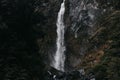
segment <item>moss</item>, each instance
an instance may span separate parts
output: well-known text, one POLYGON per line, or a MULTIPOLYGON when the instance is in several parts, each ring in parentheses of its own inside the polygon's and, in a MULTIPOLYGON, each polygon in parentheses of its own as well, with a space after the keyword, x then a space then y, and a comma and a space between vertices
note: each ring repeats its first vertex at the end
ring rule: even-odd
POLYGON ((102 38, 105 44, 106 43, 110 45, 109 46, 107 49, 104 49, 104 54, 101 58, 100 62, 95 66, 91 69, 95 72, 96 79, 99 80, 119 80, 120 78, 120 74, 119 76, 120 70, 120 63, 119 65, 120 60, 120 56, 119 51, 120 53, 120 45, 119 47, 120 42, 119 44, 120 38, 119 39, 118 34, 120 35, 119 31, 120 29, 119 18, 120 20, 120 14, 119 10, 118 12, 112 12, 115 14, 111 16, 113 17, 108 17, 110 18, 109 23, 111 24, 104 24, 103 26, 107 28, 101 32, 100 35, 103 35, 103 38, 99 37, 98 35, 99 40, 100 38, 99 42, 102 38), (109 41, 109 42, 106 41, 110 40, 109 41))

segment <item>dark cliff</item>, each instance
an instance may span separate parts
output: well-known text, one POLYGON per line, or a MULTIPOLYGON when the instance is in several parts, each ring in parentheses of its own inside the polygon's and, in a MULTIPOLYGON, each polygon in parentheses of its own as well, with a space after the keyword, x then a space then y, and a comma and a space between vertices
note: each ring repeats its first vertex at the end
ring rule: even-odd
POLYGON ((13 80, 19 79, 26 80, 37 80, 42 78, 43 79, 42 75, 43 73, 45 60, 47 61, 49 60, 46 60, 50 49, 54 48, 56 37, 56 24, 57 12, 58 12, 61 1, 53 0, 54 1, 48 0, 11 0, 1 0, 0 3, 0 80, 4 80, 8 79, 13 80))
MULTIPOLYGON (((0 80, 44 80, 44 73, 49 66, 55 52, 56 48, 56 22, 58 13, 62 0, 6 0, 1 0, 0 3, 0 80)), ((119 66, 120 58, 119 60, 120 54, 120 23, 120 5, 119 7, 120 1, 118 0, 95 0, 97 1, 91 0, 66 0, 66 9, 64 22, 66 27, 65 40, 66 49, 65 55, 66 53, 66 58, 65 65, 66 71, 71 71, 77 69, 84 68, 87 74, 94 72, 97 80, 120 80, 120 64, 119 66), (85 6, 85 11, 84 9, 85 6)))

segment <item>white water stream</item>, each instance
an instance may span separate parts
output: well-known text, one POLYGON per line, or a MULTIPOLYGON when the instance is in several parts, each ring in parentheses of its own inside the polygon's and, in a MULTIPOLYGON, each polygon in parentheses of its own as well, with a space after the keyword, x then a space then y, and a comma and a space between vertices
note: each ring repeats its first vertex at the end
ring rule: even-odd
POLYGON ((64 43, 64 39, 65 29, 64 20, 65 6, 65 0, 63 0, 62 5, 61 3, 61 7, 58 13, 57 24, 56 22, 57 28, 57 39, 56 44, 57 48, 56 52, 54 56, 54 60, 52 64, 52 66, 58 70, 64 71, 64 66, 65 58, 65 54, 64 53, 66 49, 64 43))

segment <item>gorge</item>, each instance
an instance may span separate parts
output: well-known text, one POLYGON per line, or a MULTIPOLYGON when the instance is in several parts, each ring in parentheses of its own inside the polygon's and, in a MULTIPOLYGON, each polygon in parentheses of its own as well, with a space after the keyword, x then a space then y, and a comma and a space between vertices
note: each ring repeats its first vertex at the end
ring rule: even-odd
POLYGON ((0 0, 0 80, 120 80, 120 35, 120 1, 118 0, 0 0))

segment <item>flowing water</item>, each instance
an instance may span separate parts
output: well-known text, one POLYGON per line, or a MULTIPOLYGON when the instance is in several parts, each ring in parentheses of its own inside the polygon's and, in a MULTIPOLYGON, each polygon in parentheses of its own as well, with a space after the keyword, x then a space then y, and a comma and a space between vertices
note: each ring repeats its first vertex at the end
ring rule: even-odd
POLYGON ((56 42, 57 48, 56 52, 54 56, 54 60, 52 64, 52 66, 58 70, 64 71, 64 67, 65 55, 64 53, 66 49, 64 43, 64 35, 65 31, 64 28, 65 30, 64 20, 65 6, 65 0, 64 0, 61 5, 61 7, 58 13, 57 24, 56 22, 57 28, 57 41, 56 42))

